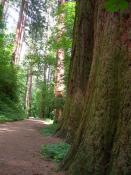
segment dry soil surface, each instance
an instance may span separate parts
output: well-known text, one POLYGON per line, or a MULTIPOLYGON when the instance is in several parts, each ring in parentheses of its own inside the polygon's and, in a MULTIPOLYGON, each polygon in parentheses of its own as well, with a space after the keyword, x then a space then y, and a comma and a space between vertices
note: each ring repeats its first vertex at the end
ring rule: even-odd
POLYGON ((39 120, 36 120, 30 119, 28 120, 10 123, 0 124, 0 175, 63 175, 63 173, 57 172, 56 171, 56 164, 50 161, 45 160, 41 157, 40 153, 40 149, 42 144, 57 143, 61 140, 60 139, 55 137, 44 137, 39 133, 39 129, 44 126, 43 121, 39 120))

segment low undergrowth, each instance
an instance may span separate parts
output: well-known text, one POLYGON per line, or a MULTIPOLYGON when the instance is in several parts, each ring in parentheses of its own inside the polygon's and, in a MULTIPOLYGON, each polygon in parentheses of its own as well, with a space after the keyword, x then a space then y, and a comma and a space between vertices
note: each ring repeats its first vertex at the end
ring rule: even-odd
POLYGON ((24 111, 21 110, 21 106, 20 108, 18 105, 11 101, 1 101, 0 99, 0 123, 7 122, 16 121, 24 119, 24 111))
POLYGON ((25 117, 21 117, 21 118, 16 116, 14 113, 14 115, 10 114, 9 113, 7 117, 7 115, 0 114, 0 123, 10 122, 23 120, 24 118, 25 117))
POLYGON ((54 123, 52 124, 51 124, 41 129, 40 128, 40 133, 45 136, 51 136, 55 134, 56 132, 57 126, 58 125, 54 123))
POLYGON ((58 162, 62 161, 65 157, 70 147, 70 145, 66 143, 62 142, 61 143, 53 144, 42 145, 41 149, 41 153, 43 157, 49 160, 54 160, 52 161, 58 162))

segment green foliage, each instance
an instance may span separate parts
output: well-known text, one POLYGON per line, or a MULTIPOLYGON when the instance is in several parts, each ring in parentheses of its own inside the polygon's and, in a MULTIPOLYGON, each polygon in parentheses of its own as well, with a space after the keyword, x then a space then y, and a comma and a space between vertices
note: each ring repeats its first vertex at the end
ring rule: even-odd
POLYGON ((51 51, 45 58, 45 63, 49 65, 54 66, 56 64, 56 60, 54 56, 54 52, 51 51))
POLYGON ((9 66, 10 68, 11 59, 13 48, 12 41, 13 43, 13 35, 11 34, 7 34, 9 35, 2 33, 0 33, 0 65, 2 65, 9 66))
POLYGON ((69 49, 71 49, 72 43, 73 28, 75 15, 75 2, 67 2, 69 3, 64 3, 63 5, 59 7, 57 12, 56 13, 57 19, 62 14, 64 14, 64 22, 63 20, 64 26, 64 32, 61 37, 60 37, 58 41, 57 38, 57 34, 59 31, 59 30, 56 25, 56 37, 55 35, 56 39, 53 41, 55 42, 53 46, 54 46, 56 50, 60 48, 62 48, 68 52, 69 49))
POLYGON ((16 71, 12 66, 6 65, 1 65, 0 68, 0 117, 0 121, 2 120, 9 121, 22 119, 24 114, 21 109, 18 96, 18 86, 17 75, 16 71))
POLYGON ((56 132, 57 126, 58 125, 54 123, 52 124, 51 124, 45 127, 40 130, 41 134, 47 136, 51 136, 55 134, 56 132))
POLYGON ((2 27, 2 23, 3 23, 2 19, 3 15, 3 7, 1 3, 0 6, 0 30, 2 27))
POLYGON ((4 29, 2 34, 1 32, 0 35, 0 122, 9 121, 11 121, 23 119, 24 114, 21 108, 19 98, 19 89, 18 76, 17 78, 18 73, 18 69, 14 66, 11 63, 13 46, 12 45, 13 35, 8 35, 4 33, 4 29))
POLYGON ((67 85, 68 77, 69 67, 70 63, 71 51, 72 45, 73 33, 73 29, 75 14, 75 7, 76 3, 74 2, 67 2, 58 8, 58 9, 56 13, 56 16, 59 20, 59 16, 62 14, 64 14, 64 21, 63 19, 64 26, 64 30, 63 34, 59 37, 58 36, 59 31, 58 27, 58 23, 56 26, 53 32, 48 44, 49 44, 50 52, 51 50, 54 54, 54 57, 56 57, 56 53, 57 49, 61 48, 65 51, 64 66, 65 73, 64 76, 65 85, 67 85))
POLYGON ((125 0, 107 0, 105 4, 105 7, 107 11, 112 12, 122 11, 128 8, 128 2, 125 0))
POLYGON ((20 106, 8 98, 6 96, 6 99, 2 100, 0 98, 0 122, 13 121, 21 120, 24 119, 24 112, 22 111, 20 106))
POLYGON ((31 110, 32 116, 36 118, 40 116, 40 100, 41 94, 39 93, 41 93, 39 88, 38 88, 34 90, 33 89, 32 100, 32 104, 31 108, 32 106, 31 110))
POLYGON ((19 99, 20 109, 21 107, 23 111, 25 107, 25 100, 24 102, 25 97, 26 87, 26 79, 27 79, 25 70, 22 68, 18 67, 17 70, 17 96, 19 96, 18 101, 19 99))
MULTIPOLYGON (((64 23, 66 30, 66 35, 67 37, 71 37, 72 38, 73 29, 75 14, 75 9, 76 3, 74 2, 69 2, 62 5, 64 6, 60 8, 63 8, 61 9, 62 13, 66 14, 65 15, 64 19, 64 23)), ((71 45, 70 46, 71 48, 71 45)))
POLYGON ((46 14, 47 6, 48 3, 43 0, 28 0, 28 5, 26 11, 26 13, 29 18, 28 20, 27 18, 27 23, 29 27, 29 32, 28 30, 30 37, 31 35, 32 39, 41 38, 42 34, 43 31, 46 26, 46 16, 42 13, 46 14))
POLYGON ((37 117, 39 116, 41 118, 49 118, 53 119, 53 117, 54 117, 52 112, 54 107, 54 88, 53 84, 49 86, 48 86, 42 81, 38 82, 37 83, 37 87, 34 89, 33 96, 32 110, 33 116, 37 117))
POLYGON ((65 50, 64 67, 65 71, 64 78, 65 84, 66 86, 64 87, 68 87, 67 86, 68 77, 69 69, 71 54, 72 45, 73 35, 73 30, 75 15, 75 7, 76 3, 74 2, 68 2, 64 4, 62 8, 63 8, 63 11, 65 15, 64 23, 65 27, 65 34, 61 37, 61 41, 62 45, 60 46, 65 50))
POLYGON ((58 162, 62 161, 65 157, 70 147, 70 145, 66 143, 60 142, 62 143, 52 144, 43 145, 41 149, 41 153, 45 158, 54 160, 54 161, 58 162))

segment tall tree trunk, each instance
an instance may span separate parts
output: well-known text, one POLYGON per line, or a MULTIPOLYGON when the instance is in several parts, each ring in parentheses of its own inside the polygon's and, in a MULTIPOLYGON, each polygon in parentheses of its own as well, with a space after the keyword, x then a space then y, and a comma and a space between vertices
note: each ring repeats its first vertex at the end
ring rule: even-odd
POLYGON ((44 67, 43 74, 43 84, 41 96, 40 101, 40 115, 39 113, 40 117, 41 118, 43 118, 41 119, 45 118, 45 114, 46 100, 45 101, 46 97, 47 93, 46 95, 46 89, 48 85, 48 81, 47 76, 48 65, 45 63, 43 67, 44 67))
POLYGON ((4 0, 2 1, 3 11, 4 9, 3 16, 4 20, 6 20, 6 16, 8 9, 8 5, 9 1, 8 0, 4 0))
POLYGON ((5 20, 4 16, 5 18, 5 5, 7 1, 8 0, 0 0, 0 32, 1 42, 1 46, 0 47, 3 48, 4 48, 4 40, 3 35, 4 37, 3 33, 4 35, 4 31, 5 25, 4 27, 5 20))
MULTIPOLYGON (((60 99, 58 98, 63 98, 64 94, 64 51, 63 49, 59 49, 57 52, 57 63, 55 75, 55 85, 54 90, 55 96, 57 99, 56 101, 60 99)), ((55 110, 55 115, 56 119, 55 117, 56 122, 59 122, 61 120, 62 112, 62 108, 58 106, 57 106, 55 110)))
MULTIPOLYGON (((131 163, 131 124, 131 90, 130 86, 131 82, 131 68, 130 70, 131 62, 131 42, 130 38, 131 20, 131 4, 129 4, 129 9, 122 13, 108 13, 103 8, 104 0, 88 1, 88 6, 95 1, 94 14, 94 45, 93 52, 91 69, 88 84, 86 87, 86 96, 83 111, 80 116, 81 120, 74 142, 68 155, 64 163, 64 168, 68 170, 68 175, 130 175, 131 171, 130 167, 131 163)), ((81 12, 83 10, 82 5, 86 0, 81 0, 78 6, 81 12)), ((73 67, 77 70, 77 65, 73 67)), ((91 14, 89 10, 87 13, 91 14)), ((88 29, 85 28, 84 31, 88 29)), ((89 51, 87 50, 87 55, 89 51)))
POLYGON ((31 114, 31 110, 32 96, 32 73, 33 75, 32 65, 31 65, 28 70, 27 75, 27 80, 26 87, 27 85, 26 90, 25 104, 25 108, 27 112, 27 114, 28 118, 31 114))
POLYGON ((0 0, 0 6, 1 4, 3 7, 3 9, 6 2, 8 0, 0 0))
POLYGON ((26 1, 24 0, 22 0, 21 5, 19 16, 19 17, 17 25, 16 34, 14 50, 13 54, 12 63, 16 65, 16 63, 17 65, 20 57, 20 56, 22 45, 24 34, 25 23, 26 13, 25 15, 26 7, 26 1))
POLYGON ((49 64, 48 69, 48 85, 51 81, 51 66, 49 64))
MULTIPOLYGON (((57 57, 56 63, 55 80, 54 94, 56 98, 56 99, 63 98, 64 94, 64 52, 63 48, 59 48, 57 51, 56 57, 57 57)), ((64 30, 64 14, 60 14, 60 16, 58 18, 58 35, 57 33, 58 43, 60 38, 61 40, 61 36, 62 36, 64 32, 63 28, 64 30)), ((55 110, 55 120, 58 124, 60 122, 62 114, 62 109, 63 111, 62 107, 58 107, 58 105, 55 110)), ((65 3, 65 0, 60 0, 59 3, 59 7, 65 3)))
POLYGON ((44 66, 43 79, 46 86, 48 80, 47 79, 47 70, 48 66, 45 62, 44 66))
MULTIPOLYGON (((2 24, 4 13, 4 9, 6 1, 7 0, 0 0, 0 26, 1 24, 3 28, 3 26, 2 24)), ((1 25, 0 28, 1 30, 1 25)))
POLYGON ((77 1, 76 14, 74 30, 72 55, 70 67, 70 71, 68 84, 67 91, 67 97, 64 109, 63 116, 58 133, 60 135, 66 137, 67 141, 71 142, 72 138, 74 138, 77 129, 81 118, 81 114, 83 110, 85 96, 86 92, 86 88, 89 76, 92 58, 93 50, 93 36, 94 30, 93 25, 94 17, 93 10, 94 6, 92 2, 91 1, 83 0, 82 3, 78 2, 77 1))

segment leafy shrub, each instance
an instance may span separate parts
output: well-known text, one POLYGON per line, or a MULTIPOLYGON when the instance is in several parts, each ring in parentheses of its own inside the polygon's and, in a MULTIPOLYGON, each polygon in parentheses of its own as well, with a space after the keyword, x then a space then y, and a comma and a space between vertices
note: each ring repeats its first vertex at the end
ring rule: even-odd
POLYGON ((66 143, 60 142, 62 143, 52 144, 43 145, 41 149, 41 153, 45 158, 54 160, 54 161, 58 162, 62 161, 65 157, 70 147, 70 145, 66 143))
POLYGON ((24 113, 20 104, 18 92, 19 88, 18 86, 17 75, 17 71, 12 66, 4 64, 3 64, 1 65, 0 66, 0 117, 0 122, 7 121, 13 121, 20 120, 24 118, 24 113))
POLYGON ((0 101, 0 122, 13 121, 15 121, 24 119, 24 112, 22 111, 20 106, 8 98, 6 96, 5 99, 1 101, 1 98, 0 101))
POLYGON ((16 70, 15 70, 11 67, 3 65, 1 66, 0 67, 0 96, 2 96, 9 97, 11 100, 16 101, 18 100, 17 95, 17 90, 18 86, 17 83, 16 70))
POLYGON ((41 118, 48 118, 53 119, 53 114, 52 112, 54 108, 54 87, 52 83, 49 88, 43 81, 39 81, 38 83, 37 81, 37 87, 34 89, 33 93, 32 102, 33 100, 32 107, 31 111, 33 116, 37 117, 39 116, 41 118))
MULTIPOLYGON (((4 32, 0 33, 0 122, 9 121, 14 121, 23 119, 24 113, 22 110, 22 108, 20 102, 19 82, 18 81, 18 71, 17 67, 11 64, 12 59, 13 47, 12 43, 13 39, 12 35, 7 35, 4 32)), ((0 26, 1 30, 2 29, 1 26, 0 26)))

